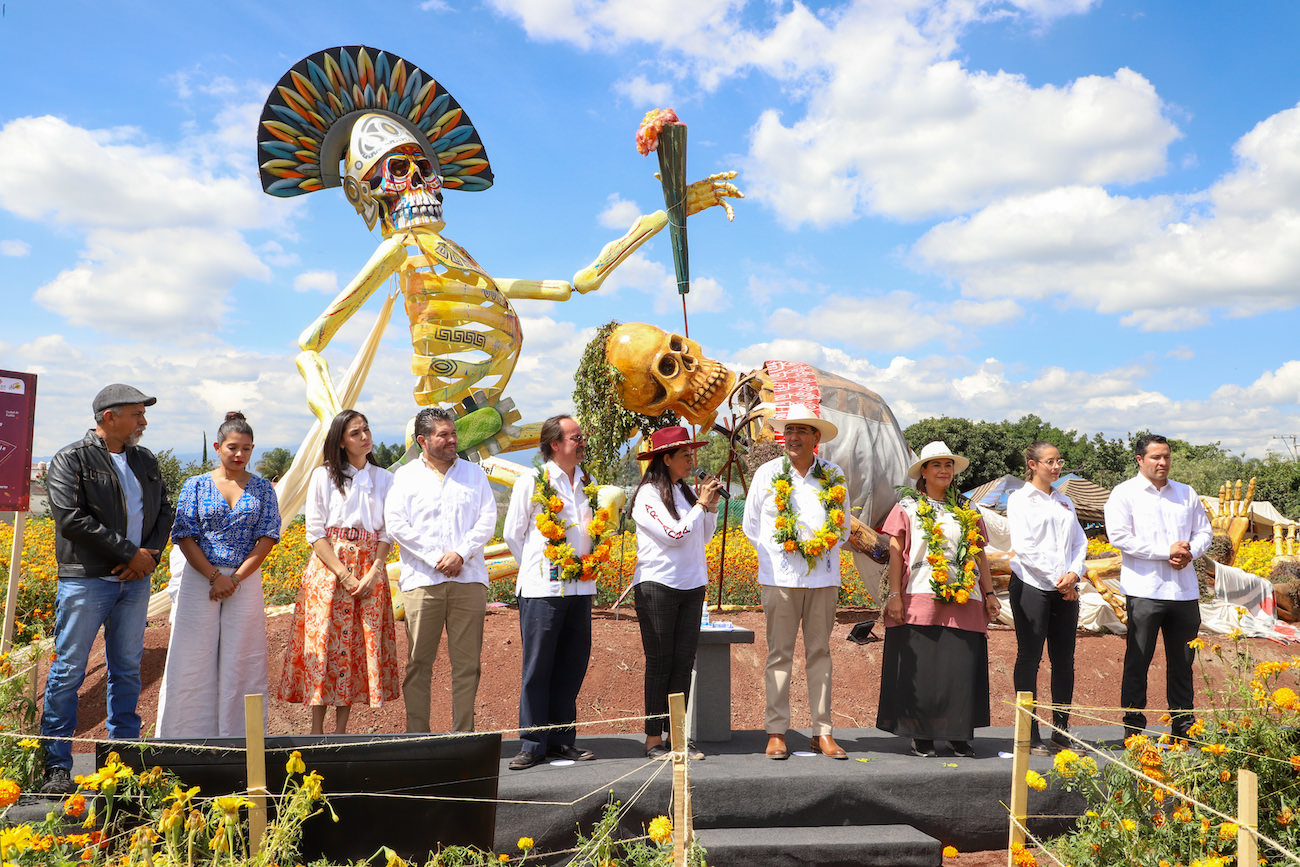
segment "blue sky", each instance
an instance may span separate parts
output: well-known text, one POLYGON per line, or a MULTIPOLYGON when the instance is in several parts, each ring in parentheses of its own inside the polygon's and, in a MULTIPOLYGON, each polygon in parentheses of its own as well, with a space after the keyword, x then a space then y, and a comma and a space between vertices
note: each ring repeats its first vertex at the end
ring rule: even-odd
MULTIPOLYGON (((654 162, 635 153, 633 134, 646 109, 672 105, 689 127, 689 177, 734 168, 744 192, 732 224, 716 209, 691 218, 690 332, 711 356, 744 370, 770 359, 801 360, 859 381, 883 395, 904 425, 934 414, 998 420, 1032 412, 1063 427, 1117 436, 1142 427, 1255 455, 1283 448, 1274 435, 1300 433, 1300 365, 1295 352, 1300 294, 1300 94, 1292 44, 1300 13, 1289 1, 1239 4, 1062 0, 792 4, 711 0, 536 0, 314 5, 310 11, 242 1, 167 9, 151 4, 7 0, 0 35, 10 82, 0 106, 0 278, 10 325, 0 330, 0 367, 39 373, 36 455, 47 456, 85 429, 94 392, 117 379, 159 395, 146 444, 191 456, 228 408, 246 412, 262 447, 295 447, 312 421, 294 363, 297 337, 362 266, 378 242, 337 189, 281 201, 259 191, 255 125, 270 86, 298 59, 329 46, 362 43, 400 55, 440 79, 471 116, 486 146, 497 182, 485 193, 446 193, 446 231, 496 277, 569 279, 639 215, 663 206, 654 162)), ((681 327, 667 236, 656 237, 595 293, 562 303, 518 302, 525 338, 509 393, 530 421, 570 406, 569 374, 593 328, 612 318, 681 327)), ((409 336, 399 306, 361 403, 380 439, 396 440, 412 411, 409 336)), ((337 373, 345 369, 381 304, 374 298, 325 352, 337 373)))

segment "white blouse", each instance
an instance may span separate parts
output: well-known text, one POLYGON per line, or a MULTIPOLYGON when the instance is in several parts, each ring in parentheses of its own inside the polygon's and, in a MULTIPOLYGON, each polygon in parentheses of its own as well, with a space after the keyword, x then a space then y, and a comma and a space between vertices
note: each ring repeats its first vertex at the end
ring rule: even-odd
POLYGON ((690 505, 677 484, 672 489, 679 518, 675 520, 664 504, 659 492, 653 485, 645 484, 637 490, 632 516, 637 528, 637 562, 635 582, 652 581, 677 590, 690 590, 704 586, 708 583, 706 545, 716 529, 717 515, 698 504, 690 505))
POLYGON ((350 465, 343 468, 346 478, 342 493, 330 477, 328 467, 320 466, 313 470, 309 483, 305 522, 306 538, 309 544, 324 537, 327 528, 363 528, 375 534, 379 542, 392 542, 385 529, 384 506, 386 497, 393 483, 393 476, 387 469, 367 463, 360 471, 350 465))
POLYGON ((1013 571, 1027 584, 1044 591, 1056 591, 1056 579, 1070 572, 1083 577, 1087 546, 1086 536, 1075 514, 1073 503, 1063 494, 1056 490, 1047 495, 1028 483, 1009 495, 1007 513, 1012 549, 1015 555, 1010 564, 1013 571))

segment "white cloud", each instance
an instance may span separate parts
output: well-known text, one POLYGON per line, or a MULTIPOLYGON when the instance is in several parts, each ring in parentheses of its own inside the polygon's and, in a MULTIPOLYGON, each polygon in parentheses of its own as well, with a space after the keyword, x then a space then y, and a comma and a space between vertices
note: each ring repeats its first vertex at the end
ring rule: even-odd
POLYGON ((830 295, 806 311, 781 307, 771 314, 767 323, 770 330, 785 334, 815 335, 824 340, 841 342, 867 351, 888 352, 905 350, 933 342, 954 346, 970 340, 970 327, 994 325, 1011 320, 1021 313, 1019 305, 1012 300, 997 300, 989 302, 955 301, 922 301, 910 292, 897 291, 882 295, 830 295), (887 328, 869 328, 864 325, 869 321, 890 323, 887 328))
POLYGON ((1196 354, 1194 350, 1185 345, 1180 345, 1165 353, 1166 357, 1182 361, 1188 361, 1194 358, 1196 354))
POLYGON ((265 280, 271 275, 237 232, 180 227, 127 232, 104 229, 91 232, 79 262, 36 290, 35 301, 65 318, 72 324, 111 332, 130 333, 143 329, 164 329, 183 342, 217 329, 227 308, 226 298, 232 285, 241 278, 265 280))
POLYGON ((1271 431, 1296 430, 1300 422, 1297 398, 1300 393, 1300 362, 1290 362, 1263 374, 1248 387, 1222 386, 1205 399, 1175 399, 1146 385, 1149 379, 1158 378, 1159 370, 1146 361, 1133 361, 1099 372, 1072 370, 1054 365, 1028 371, 991 357, 980 361, 961 356, 894 357, 884 367, 806 338, 789 338, 748 346, 721 359, 740 370, 754 369, 769 359, 800 361, 859 383, 884 397, 903 427, 930 416, 946 416, 995 421, 1033 414, 1061 428, 1120 437, 1143 428, 1195 442, 1221 442, 1226 449, 1263 457, 1271 431))
POLYGON ((674 100, 674 92, 671 84, 663 81, 652 82, 642 74, 638 74, 618 81, 613 85, 614 92, 636 106, 649 108, 671 105, 674 100))
POLYGON ((0 255, 11 257, 24 257, 30 254, 31 245, 27 242, 21 240, 11 239, 0 240, 0 255))
POLYGON ((338 292, 338 282, 337 275, 332 271, 308 271, 295 276, 293 284, 294 290, 298 292, 315 292, 333 295, 338 292))
POLYGON ((625 232, 643 213, 636 203, 623 198, 616 193, 608 195, 606 208, 601 211, 598 217, 599 224, 604 227, 625 232))
POLYGON ((972 216, 934 226, 916 243, 914 251, 922 263, 961 283, 965 293, 979 298, 1064 296, 1071 303, 1122 316, 1121 323, 1150 331, 1184 330, 1208 324, 1218 311, 1237 317, 1294 308, 1300 299, 1300 210, 1294 203, 1300 195, 1300 107, 1269 117, 1236 143, 1237 166, 1205 192, 1183 197, 1155 196, 1144 199, 1113 195, 1096 186, 1063 187, 997 201, 972 216))

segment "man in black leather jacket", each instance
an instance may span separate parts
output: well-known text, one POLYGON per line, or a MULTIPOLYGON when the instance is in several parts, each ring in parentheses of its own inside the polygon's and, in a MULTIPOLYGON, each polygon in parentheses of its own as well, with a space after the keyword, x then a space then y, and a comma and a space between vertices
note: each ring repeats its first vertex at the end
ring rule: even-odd
MULTIPOLYGON (((89 652, 100 627, 104 627, 107 670, 107 730, 110 738, 133 739, 140 736, 141 720, 136 710, 141 687, 140 667, 152 575, 168 539, 174 516, 154 454, 137 444, 147 425, 144 409, 157 401, 129 385, 111 384, 100 391, 93 403, 96 426, 84 438, 61 449, 50 462, 45 483, 56 528, 56 554, 59 575, 55 631, 55 660, 48 675, 41 726, 43 737, 70 738, 76 731, 78 691, 84 679, 89 652)), ((47 740, 43 793, 66 794, 76 790, 71 778, 72 754, 70 741, 47 740)))

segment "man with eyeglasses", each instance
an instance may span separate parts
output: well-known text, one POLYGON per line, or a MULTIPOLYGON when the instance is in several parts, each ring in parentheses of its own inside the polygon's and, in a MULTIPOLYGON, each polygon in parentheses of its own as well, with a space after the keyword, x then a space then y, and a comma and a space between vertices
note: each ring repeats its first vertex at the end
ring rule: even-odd
POLYGON ((564 414, 547 419, 541 426, 539 445, 544 463, 538 471, 521 475, 514 484, 502 533, 519 566, 516 587, 519 608, 522 651, 522 673, 519 718, 521 752, 508 763, 511 770, 527 769, 550 758, 580 761, 594 759, 593 751, 575 747, 576 702, 589 662, 591 646, 591 610, 596 582, 566 579, 562 566, 549 560, 544 550, 550 541, 536 523, 544 508, 538 499, 560 500, 560 508, 551 521, 564 527, 564 538, 555 542, 569 545, 577 559, 591 553, 592 541, 586 530, 593 517, 593 506, 584 489, 595 483, 579 465, 585 456, 586 440, 577 421, 564 414))

